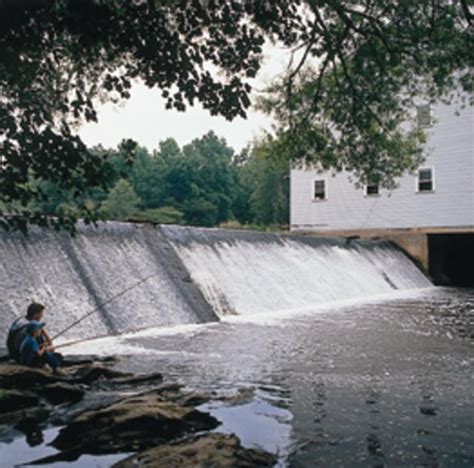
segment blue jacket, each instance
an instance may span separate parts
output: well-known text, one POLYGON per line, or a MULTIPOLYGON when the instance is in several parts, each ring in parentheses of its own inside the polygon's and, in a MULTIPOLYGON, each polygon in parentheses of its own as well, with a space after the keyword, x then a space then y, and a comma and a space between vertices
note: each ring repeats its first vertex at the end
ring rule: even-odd
POLYGON ((20 346, 20 353, 19 362, 24 365, 30 366, 33 364, 34 358, 38 356, 39 349, 39 345, 36 339, 32 335, 27 335, 22 342, 20 346))

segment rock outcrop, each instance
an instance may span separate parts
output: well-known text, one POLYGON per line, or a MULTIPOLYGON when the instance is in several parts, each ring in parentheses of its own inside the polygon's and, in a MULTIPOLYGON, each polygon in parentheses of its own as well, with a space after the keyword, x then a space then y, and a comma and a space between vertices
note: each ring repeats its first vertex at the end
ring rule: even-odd
POLYGON ((57 405, 67 403, 76 403, 82 400, 86 392, 86 387, 65 382, 55 382, 44 386, 38 390, 38 394, 45 398, 50 404, 57 405))
POLYGON ((7 390, 2 392, 0 399, 0 414, 2 414, 27 408, 38 405, 39 401, 39 397, 35 394, 31 392, 25 391, 11 390, 7 390))
POLYGON ((59 452, 38 460, 32 460, 27 464, 41 464, 76 460, 83 454, 137 453, 116 465, 122 468, 137 466, 150 467, 253 467, 273 466, 277 458, 273 455, 259 450, 243 448, 237 436, 209 433, 221 423, 217 419, 196 407, 218 396, 188 391, 178 384, 161 385, 162 375, 158 373, 136 375, 119 371, 111 368, 117 359, 99 361, 89 357, 71 359, 65 362, 65 375, 56 375, 47 370, 27 367, 11 363, 0 363, 0 424, 24 432, 30 445, 37 445, 43 442, 41 429, 48 425, 65 425, 51 444, 59 452), (136 394, 124 398, 123 388, 136 394))
POLYGON ((201 468, 212 467, 219 468, 229 467, 238 468, 271 467, 278 461, 275 456, 261 450, 243 448, 236 435, 213 433, 195 436, 151 449, 130 457, 114 465, 114 468, 134 468, 138 466, 145 468, 168 468, 172 467, 187 468, 201 468))
POLYGON ((0 366, 0 388, 7 389, 15 389, 19 390, 32 388, 38 385, 44 385, 46 384, 64 380, 61 376, 57 376, 43 369, 28 367, 12 363, 2 363, 0 366))
POLYGON ((170 401, 164 398, 159 391, 153 391, 148 393, 131 397, 102 409, 84 412, 69 423, 50 444, 61 451, 74 451, 80 448, 82 452, 95 454, 133 451, 142 450, 183 436, 190 433, 212 429, 218 426, 219 422, 213 417, 206 413, 170 401))

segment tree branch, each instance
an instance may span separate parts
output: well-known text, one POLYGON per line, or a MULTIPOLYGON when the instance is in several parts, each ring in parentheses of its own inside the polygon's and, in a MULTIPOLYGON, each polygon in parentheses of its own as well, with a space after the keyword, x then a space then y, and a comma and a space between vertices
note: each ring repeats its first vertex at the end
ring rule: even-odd
POLYGON ((474 15, 470 12, 470 8, 466 0, 460 0, 461 6, 462 8, 467 21, 468 21, 469 25, 473 25, 474 15))

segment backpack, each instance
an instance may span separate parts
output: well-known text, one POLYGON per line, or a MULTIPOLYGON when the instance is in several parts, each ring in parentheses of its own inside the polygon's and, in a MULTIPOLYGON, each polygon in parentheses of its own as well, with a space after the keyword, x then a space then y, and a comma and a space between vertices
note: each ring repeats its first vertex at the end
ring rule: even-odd
POLYGON ((25 323, 21 323, 21 319, 17 319, 12 325, 9 330, 7 338, 7 346, 9 355, 16 361, 18 362, 20 355, 20 346, 27 334, 26 326, 28 325, 28 321, 25 323))

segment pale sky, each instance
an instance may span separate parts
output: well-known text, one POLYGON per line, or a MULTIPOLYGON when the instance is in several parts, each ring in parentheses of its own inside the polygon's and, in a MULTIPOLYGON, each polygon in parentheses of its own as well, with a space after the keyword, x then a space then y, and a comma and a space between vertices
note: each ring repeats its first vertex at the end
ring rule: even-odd
MULTIPOLYGON (((171 136, 182 146, 212 130, 220 137, 224 137, 230 146, 239 151, 265 130, 271 130, 271 118, 251 108, 247 113, 247 119, 235 118, 231 123, 222 117, 212 116, 198 104, 193 107, 188 107, 186 112, 165 109, 165 102, 159 89, 150 89, 141 83, 137 83, 132 87, 131 98, 120 105, 109 103, 98 106, 98 123, 86 123, 79 130, 79 134, 87 145, 91 146, 99 144, 107 148, 116 147, 123 138, 130 138, 151 150, 158 147, 158 142, 171 136)), ((274 77, 286 68, 289 58, 289 53, 281 48, 268 47, 262 69, 253 84, 254 88, 261 89, 274 77)))

